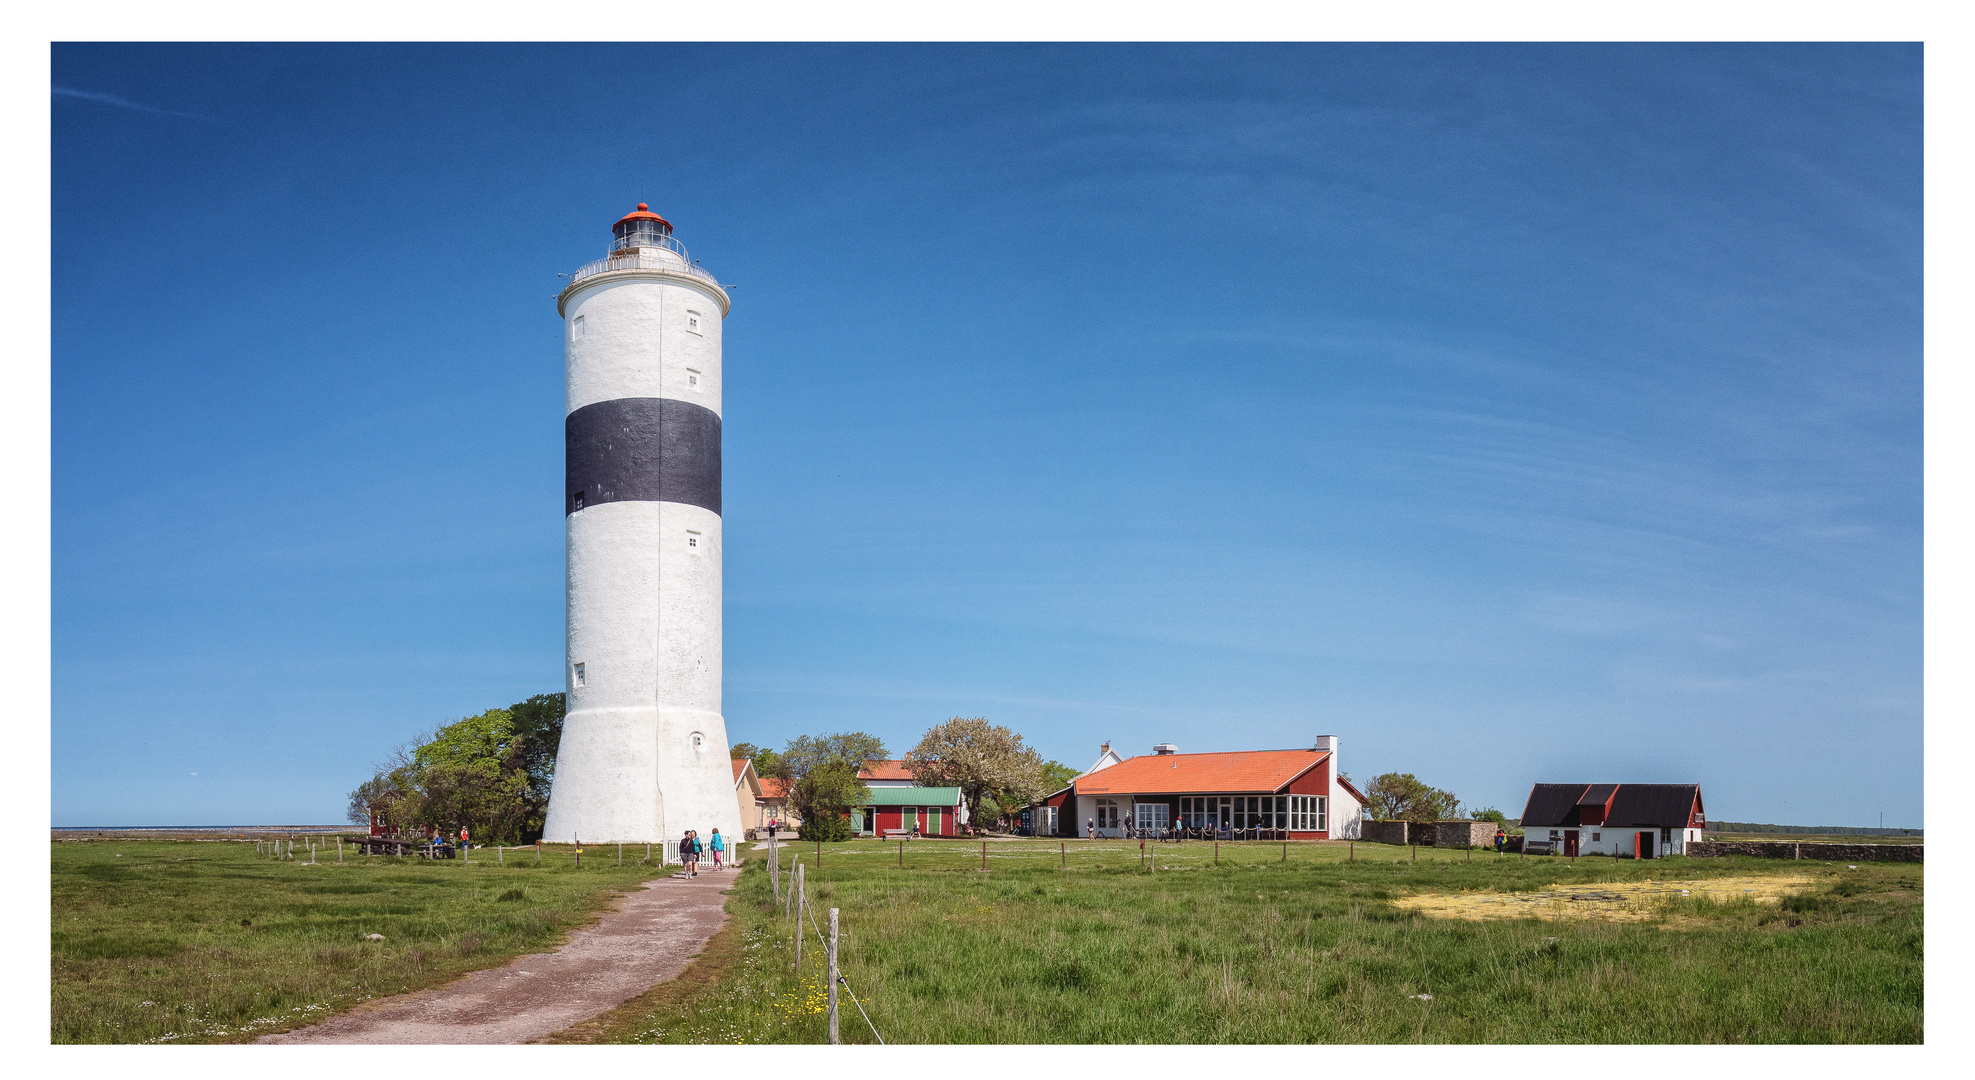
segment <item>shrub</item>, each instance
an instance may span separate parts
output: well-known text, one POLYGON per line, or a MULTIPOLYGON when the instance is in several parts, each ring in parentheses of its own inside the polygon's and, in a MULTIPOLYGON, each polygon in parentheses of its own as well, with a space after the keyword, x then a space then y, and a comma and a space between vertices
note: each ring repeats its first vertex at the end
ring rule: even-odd
POLYGON ((798 839, 810 842, 842 842, 850 839, 850 826, 847 818, 837 813, 824 812, 804 821, 798 831, 798 839))

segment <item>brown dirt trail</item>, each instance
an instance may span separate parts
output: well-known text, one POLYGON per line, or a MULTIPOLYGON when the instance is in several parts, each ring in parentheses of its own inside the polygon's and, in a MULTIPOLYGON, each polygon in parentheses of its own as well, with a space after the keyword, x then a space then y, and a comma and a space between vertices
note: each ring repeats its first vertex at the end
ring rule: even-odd
POLYGON ((514 1044, 540 1039, 609 1010, 681 972, 725 922, 724 895, 733 885, 734 873, 704 871, 696 879, 662 878, 623 898, 594 925, 571 931, 568 942, 554 951, 521 956, 503 966, 476 972, 437 988, 372 1001, 313 1026, 260 1038, 261 1043, 373 1044, 514 1044))

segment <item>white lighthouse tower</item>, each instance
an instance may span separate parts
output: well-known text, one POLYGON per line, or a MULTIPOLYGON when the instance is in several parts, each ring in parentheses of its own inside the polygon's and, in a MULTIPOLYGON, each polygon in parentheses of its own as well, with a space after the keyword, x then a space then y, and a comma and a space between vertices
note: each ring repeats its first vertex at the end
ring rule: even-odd
POLYGON ((704 840, 716 826, 729 838, 741 833, 722 707, 721 329, 731 301, 719 284, 689 258, 666 220, 642 205, 615 224, 611 254, 576 271, 557 301, 566 326, 567 713, 544 832, 547 841, 662 842, 695 828, 704 840))

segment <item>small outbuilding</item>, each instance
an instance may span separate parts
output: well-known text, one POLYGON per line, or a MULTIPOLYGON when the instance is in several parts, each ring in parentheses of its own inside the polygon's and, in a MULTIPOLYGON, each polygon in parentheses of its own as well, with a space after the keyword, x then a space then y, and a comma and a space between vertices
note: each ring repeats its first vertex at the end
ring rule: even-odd
POLYGON ((1684 853, 1687 843, 1701 841, 1706 822, 1698 784, 1557 784, 1535 783, 1521 818, 1525 853, 1573 856, 1592 853, 1641 858, 1684 853))
POLYGON ((867 803, 851 813, 852 830, 859 835, 889 836, 912 835, 947 837, 957 836, 967 823, 967 814, 961 787, 897 787, 871 786, 867 803))

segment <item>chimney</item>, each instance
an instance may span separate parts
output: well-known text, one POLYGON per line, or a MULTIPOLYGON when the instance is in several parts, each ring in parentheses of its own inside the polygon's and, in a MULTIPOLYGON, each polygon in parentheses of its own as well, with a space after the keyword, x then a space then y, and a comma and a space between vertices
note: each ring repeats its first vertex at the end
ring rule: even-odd
POLYGON ((1101 756, 1110 752, 1110 743, 1108 741, 1101 743, 1100 752, 1100 756, 1101 756))
POLYGON ((1338 752, 1338 741, 1336 736, 1330 735, 1321 735, 1316 738, 1314 748, 1318 751, 1329 751, 1334 757, 1338 752))
POLYGON ((1154 744, 1153 750, 1156 755, 1172 755, 1177 753, 1177 745, 1169 743, 1154 744))

